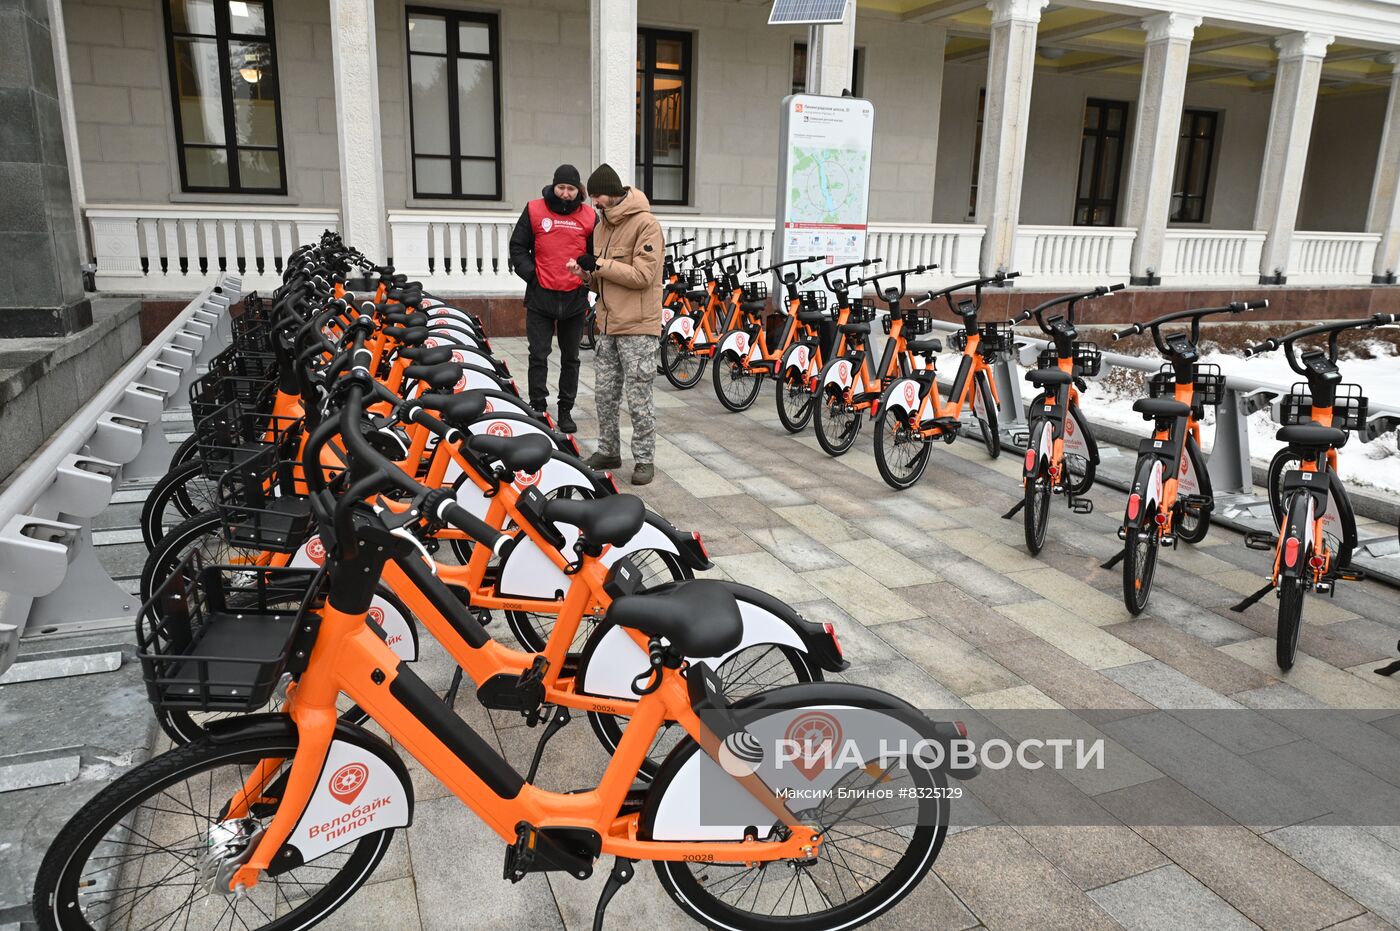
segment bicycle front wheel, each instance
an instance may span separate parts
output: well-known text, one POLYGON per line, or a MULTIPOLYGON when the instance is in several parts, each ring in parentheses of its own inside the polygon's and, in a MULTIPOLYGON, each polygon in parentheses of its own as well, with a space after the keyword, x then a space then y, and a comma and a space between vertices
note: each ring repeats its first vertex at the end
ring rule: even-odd
POLYGON ((986 449, 990 458, 997 459, 1001 451, 1001 443, 997 408, 987 376, 984 371, 978 375, 976 383, 979 410, 975 412, 986 449))
POLYGON ((393 828, 365 835, 345 847, 261 881, 238 899, 211 889, 212 874, 256 840, 278 809, 289 762, 265 774, 258 803, 244 820, 225 820, 226 803, 249 781, 263 760, 289 761, 296 751, 295 736, 267 736, 217 743, 201 741, 172 750, 137 767, 95 795, 56 836, 38 872, 33 896, 35 917, 43 931, 86 931, 100 929, 175 928, 203 931, 229 927, 289 931, 310 928, 342 905, 369 877, 389 848, 393 828))
POLYGON ((1130 530, 1125 541, 1123 565, 1123 598, 1128 611, 1134 616, 1140 615, 1147 605, 1156 564, 1158 548, 1154 533, 1144 530, 1130 530))
POLYGON ((1023 517, 1025 542, 1032 555, 1038 554, 1043 547, 1048 519, 1051 491, 1049 478, 1042 473, 1025 478, 1023 517))
POLYGON ((140 519, 142 537, 148 551, 154 550, 167 533, 182 522, 205 512, 213 512, 218 503, 216 482, 205 476, 202 464, 195 460, 173 469, 158 481, 144 502, 140 519))
MULTIPOLYGON (((1276 639, 1276 660, 1279 667, 1284 671, 1291 669, 1295 662, 1301 626, 1301 617, 1306 587, 1305 580, 1300 577, 1283 577, 1280 582, 1276 639)), ((1306 553, 1302 564, 1306 566, 1311 553, 1306 553)))

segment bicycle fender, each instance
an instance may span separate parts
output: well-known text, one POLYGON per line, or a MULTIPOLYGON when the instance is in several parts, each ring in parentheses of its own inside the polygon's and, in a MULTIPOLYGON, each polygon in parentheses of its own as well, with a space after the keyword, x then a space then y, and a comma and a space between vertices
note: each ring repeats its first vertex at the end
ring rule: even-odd
POLYGON ((750 361, 761 352, 757 342, 752 338, 749 333, 743 330, 736 330, 726 335, 720 343, 715 355, 720 356, 727 352, 733 352, 737 358, 750 361))
POLYGON ((815 357, 812 349, 812 345, 806 342, 798 342, 787 349, 780 363, 780 371, 786 376, 794 373, 798 376, 805 378, 814 376, 815 357))
POLYGON ((676 555, 686 568, 703 571, 714 568, 696 534, 681 531, 660 515, 649 510, 645 514, 645 522, 640 533, 621 547, 610 547, 600 559, 604 564, 610 566, 624 555, 641 550, 658 550, 676 555))
MULTIPOLYGON (((574 458, 554 451, 550 460, 534 473, 516 472, 512 484, 518 491, 533 485, 546 495, 562 488, 576 488, 591 494, 611 494, 613 489, 604 487, 574 458)), ((474 482, 466 479, 459 465, 454 461, 449 464, 444 481, 450 483, 461 480, 457 485, 455 495, 457 502, 478 518, 485 520, 491 501, 474 482)))
POLYGON ((1064 454, 1069 455, 1079 455, 1097 465, 1098 457, 1096 444, 1076 405, 1069 409, 1069 415, 1064 420, 1063 430, 1064 438, 1064 454))
MULTIPOLYGON (((573 582, 530 537, 522 536, 508 553, 502 557, 497 591, 500 596, 509 598, 552 599, 562 598, 573 582)), ((658 524, 665 521, 649 512, 642 527, 632 539, 621 545, 608 548, 599 559, 602 564, 610 566, 623 556, 643 550, 657 550, 669 553, 686 562, 681 550, 658 524)), ((571 554, 579 533, 577 526, 555 521, 555 526, 563 537, 562 553, 571 554)), ((629 690, 628 697, 635 697, 629 690)))
MULTIPOLYGON (((410 622, 393 602, 376 594, 371 601, 369 616, 384 632, 386 645, 401 659, 411 662, 417 658, 417 642, 410 622)), ((319 535, 313 535, 297 550, 289 564, 289 568, 315 568, 323 565, 326 555, 326 549, 319 535)))
POLYGON ((432 329, 422 345, 427 348, 433 348, 441 346, 453 348, 465 347, 474 348, 480 348, 479 344, 475 337, 469 335, 465 332, 447 328, 442 326, 437 326, 432 329))
POLYGON ((1296 493, 1290 497, 1288 509, 1278 544, 1278 569, 1280 577, 1300 578, 1311 572, 1304 557, 1314 545, 1314 523, 1317 516, 1317 498, 1311 489, 1305 489, 1302 494, 1296 493), (1290 566, 1284 557, 1287 542, 1291 539, 1299 540, 1299 557, 1294 565, 1290 566), (1306 508, 1299 507, 1306 500, 1306 508))
POLYGON ((1039 419, 1034 424, 1023 467, 1024 477, 1031 478, 1036 476, 1052 457, 1054 434, 1054 423, 1045 419, 1039 419))
POLYGON ((688 342, 697 335, 697 329, 695 321, 691 316, 684 314, 677 314, 666 325, 663 332, 665 336, 677 336, 688 342))
MULTIPOLYGON (((286 844, 274 858, 270 876, 311 861, 369 833, 412 825, 415 800, 412 781, 404 762, 387 743, 363 727, 339 720, 314 792, 286 844)), ((205 728, 213 743, 225 743, 257 737, 296 739, 296 728, 289 715, 269 713, 247 715, 210 722, 205 728)))
POLYGON ((822 384, 822 388, 835 387, 843 391, 849 390, 853 383, 854 370, 852 362, 848 359, 838 359, 828 365, 822 384))
POLYGON ((494 372, 499 376, 505 376, 509 374, 508 368, 505 364, 490 357, 474 348, 463 346, 453 347, 452 354, 452 361, 465 365, 471 365, 486 371, 494 372))
MULTIPOLYGON (((716 669, 738 652, 755 646, 774 644, 791 648, 805 654, 812 664, 824 669, 839 663, 832 671, 846 668, 831 637, 822 626, 803 619, 790 607, 755 589, 728 581, 722 583, 735 596, 743 623, 743 638, 734 649, 716 657, 688 657, 693 662, 703 662, 716 669), (809 648, 807 637, 812 639, 821 652, 809 648)), ((596 629, 582 652, 577 682, 582 693, 598 696, 628 699, 637 698, 631 687, 637 676, 649 668, 647 654, 621 627, 604 624, 596 629)), ((652 592, 665 592, 671 583, 653 588, 652 592)))
POLYGON ((884 403, 887 409, 899 410, 911 416, 918 411, 922 397, 924 387, 918 380, 911 378, 901 378, 894 381, 887 390, 884 403))
POLYGON ((1155 521, 1155 515, 1162 497, 1164 467, 1161 459, 1153 458, 1140 460, 1129 492, 1123 524, 1124 529, 1140 529, 1149 525, 1155 521))

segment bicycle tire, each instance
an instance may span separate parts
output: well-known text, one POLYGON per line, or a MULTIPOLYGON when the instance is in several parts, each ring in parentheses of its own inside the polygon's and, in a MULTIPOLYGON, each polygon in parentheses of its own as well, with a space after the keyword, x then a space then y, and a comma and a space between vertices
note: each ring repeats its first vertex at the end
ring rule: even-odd
POLYGON ((173 570, 195 546, 200 546, 205 564, 262 564, 265 560, 263 551, 231 546, 223 540, 221 517, 216 513, 203 513, 189 519, 169 531, 147 558, 141 574, 139 593, 142 604, 147 603, 173 570))
POLYGON ((1289 471, 1298 469, 1302 458, 1288 446, 1276 451, 1268 467, 1266 482, 1267 495, 1276 527, 1280 527, 1285 516, 1282 487, 1284 474, 1289 471))
MULTIPOLYGON (((111 831, 130 833, 125 823, 136 821, 142 805, 176 785, 209 771, 211 788, 216 767, 237 767, 235 774, 263 759, 290 759, 297 749, 296 737, 269 735, 220 742, 200 741, 175 748, 136 767, 97 793, 61 829, 46 853, 36 877, 33 896, 35 918, 43 931, 90 931, 93 927, 82 913, 83 905, 102 906, 101 895, 139 891, 141 887, 121 888, 122 874, 115 878, 116 888, 105 890, 82 869, 111 831)), ((377 868, 392 840, 394 827, 360 837, 342 858, 339 850, 287 872, 292 875, 309 868, 308 877, 336 869, 330 880, 271 923, 258 925, 271 931, 303 931, 343 905, 377 868), (329 865, 340 860, 339 869, 329 865)), ((276 915, 281 879, 266 877, 240 901, 211 894, 207 898, 217 919, 203 927, 212 929, 223 923, 231 908, 243 927, 253 927, 261 916, 276 915), (238 904, 251 902, 250 914, 237 916, 238 904), (271 894, 273 900, 266 909, 258 904, 258 897, 271 894)), ((164 926, 169 916, 185 915, 184 928, 199 927, 188 922, 195 914, 197 892, 206 887, 198 881, 200 860, 191 861, 186 850, 164 874, 157 865, 158 886, 188 886, 192 889, 182 906, 155 921, 132 920, 115 924, 138 927, 164 926), (192 882, 175 883, 192 871, 192 882), (171 875, 184 862, 185 873, 171 875)), ((196 837, 201 840, 201 817, 213 824, 219 818, 195 811, 193 792, 189 793, 196 837)), ((163 895, 135 894, 130 907, 160 905, 163 895)), ((144 853, 120 857, 124 868, 144 853)), ((107 928, 114 904, 97 924, 107 928)), ((164 837, 169 832, 150 830, 143 837, 164 837)), ((152 809, 152 820, 161 818, 161 809, 152 809)), ((98 861, 119 859, 110 855, 99 855, 98 861)), ((142 845, 153 851, 160 849, 153 843, 142 845)), ((182 823, 190 814, 177 812, 182 823)), ((217 804, 212 791, 208 805, 217 804)), ((296 879, 298 891, 307 887, 296 879)))
POLYGON ((991 459, 997 459, 1001 451, 1001 441, 997 408, 986 373, 980 371, 976 377, 976 388, 984 416, 977 416, 984 445, 991 459))
POLYGON ((1034 475, 1026 477, 1023 495, 1023 521, 1025 542, 1032 555, 1038 554, 1043 548, 1046 532, 1051 494, 1049 477, 1039 472, 1034 475))
POLYGON ((180 443, 172 455, 168 467, 169 471, 198 459, 198 434, 191 434, 180 443))
POLYGON ((1135 617, 1140 615, 1148 604, 1158 553, 1158 547, 1153 530, 1128 530, 1124 545, 1123 574, 1123 596, 1125 607, 1135 617))
POLYGON ((826 363, 818 377, 819 391, 814 403, 813 424, 819 444, 826 453, 834 457, 842 455, 850 449, 859 435, 863 419, 861 411, 853 409, 841 415, 849 420, 833 420, 831 409, 836 404, 847 406, 847 391, 827 385, 827 374, 831 367, 843 361, 839 358, 826 363))
POLYGON ((875 437, 874 454, 878 471, 887 485, 896 490, 903 490, 913 486, 925 473, 930 457, 931 442, 919 435, 916 425, 912 428, 907 421, 911 415, 899 416, 889 405, 889 392, 887 391, 874 424, 875 437), (908 458, 902 472, 897 466, 899 457, 893 453, 902 444, 918 444, 918 451, 908 458), (899 439, 903 432, 904 440, 899 439))
MULTIPOLYGON (((1291 669, 1295 663, 1301 626, 1301 618, 1306 586, 1305 580, 1300 577, 1283 576, 1279 581, 1279 591, 1276 642, 1276 663, 1284 671, 1291 669)), ((1303 563, 1306 567, 1311 551, 1303 554, 1303 563)))
POLYGON ((717 399, 727 410, 737 413, 745 411, 754 404, 761 390, 764 374, 749 370, 740 358, 728 350, 715 360, 711 370, 712 380, 717 399), (730 390, 735 385, 742 386, 735 390, 730 390))
POLYGON ((786 373, 774 379, 777 414, 781 424, 788 433, 795 434, 800 433, 811 422, 815 406, 815 396, 808 388, 808 381, 799 371, 794 379, 790 373, 786 373), (795 398, 799 403, 791 403, 795 398))
POLYGON ((140 519, 142 538, 148 552, 152 551, 169 530, 198 514, 211 511, 217 506, 217 483, 205 476, 202 464, 196 461, 187 463, 166 473, 155 485, 143 504, 140 519))
POLYGON ((686 390, 695 386, 703 376, 708 358, 693 352, 690 347, 683 345, 679 336, 672 334, 662 340, 660 345, 661 367, 664 375, 669 383, 677 389, 686 390))
MULTIPOLYGON (((805 929, 845 929, 861 926, 886 912, 916 888, 939 856, 947 831, 946 774, 918 765, 901 769, 915 785, 909 796, 917 800, 913 824, 893 827, 895 814, 875 815, 881 823, 872 830, 868 824, 858 831, 838 827, 850 817, 851 803, 833 819, 818 818, 826 825, 824 843, 815 861, 803 869, 835 871, 838 858, 849 870, 851 859, 841 852, 848 842, 863 844, 859 861, 867 882, 825 884, 829 894, 793 896, 789 908, 824 903, 832 906, 800 916, 763 913, 743 907, 751 892, 747 880, 735 884, 717 875, 725 870, 758 871, 757 882, 764 882, 763 868, 740 863, 653 862, 659 881, 676 905, 705 927, 765 931, 805 929), (848 886, 857 892, 852 899, 832 904, 832 896, 844 895, 848 886), (885 865, 880 860, 893 863, 889 871, 875 880, 871 874, 885 865), (739 890, 732 904, 721 899, 726 890, 739 890), (888 836, 887 845, 871 840, 888 836)), ((736 707, 745 710, 745 721, 813 706, 858 708, 867 719, 873 713, 904 714, 905 702, 881 693, 839 682, 780 688, 736 707)), ((650 837, 651 813, 661 808, 672 777, 687 770, 686 761, 702 750, 688 737, 668 757, 653 786, 651 799, 641 815, 640 833, 650 837)), ((789 877, 804 875, 793 868, 772 871, 785 888, 789 877)), ((762 897, 761 889, 752 896, 770 904, 773 896, 762 897)), ((887 778, 866 771, 868 778, 887 778)))

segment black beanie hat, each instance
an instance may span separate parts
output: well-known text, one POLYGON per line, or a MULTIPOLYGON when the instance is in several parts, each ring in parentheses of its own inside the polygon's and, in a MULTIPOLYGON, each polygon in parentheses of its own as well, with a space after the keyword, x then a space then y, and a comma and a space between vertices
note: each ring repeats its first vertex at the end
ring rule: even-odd
POLYGON ((568 184, 578 188, 582 188, 582 183, 580 174, 577 168, 571 164, 562 164, 555 169, 551 185, 568 184))
POLYGON ((591 196, 602 195, 621 197, 626 193, 618 175, 610 165, 603 163, 590 175, 587 184, 587 191, 591 196))

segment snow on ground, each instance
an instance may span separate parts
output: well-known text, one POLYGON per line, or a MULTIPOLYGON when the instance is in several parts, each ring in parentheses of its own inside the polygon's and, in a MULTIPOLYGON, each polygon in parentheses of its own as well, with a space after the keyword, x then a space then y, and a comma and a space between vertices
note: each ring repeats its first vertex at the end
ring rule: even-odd
MULTIPOLYGON (((1400 451, 1397 447, 1397 432, 1391 431, 1368 443, 1361 443, 1359 435, 1353 435, 1339 454, 1339 472, 1344 481, 1400 495, 1400 451)), ((1089 390, 1082 395, 1081 407, 1091 420, 1124 427, 1146 437, 1150 427, 1131 407, 1134 400, 1147 395, 1145 389, 1132 374, 1118 370, 1119 374, 1090 382, 1089 390)), ((1396 405, 1400 400, 1400 360, 1391 344, 1372 341, 1362 355, 1369 354, 1372 358, 1347 358, 1345 353, 1339 364, 1345 382, 1359 384, 1363 394, 1376 404, 1396 405)), ((1289 367, 1283 350, 1247 359, 1229 353, 1213 352, 1203 355, 1201 361, 1219 365, 1223 373, 1286 386, 1302 380, 1289 367)), ((1266 466, 1282 444, 1273 438, 1279 428, 1266 409, 1249 416, 1251 458, 1257 465, 1266 466)), ((1207 408, 1202 426, 1203 444, 1208 451, 1213 442, 1215 411, 1207 408)))

